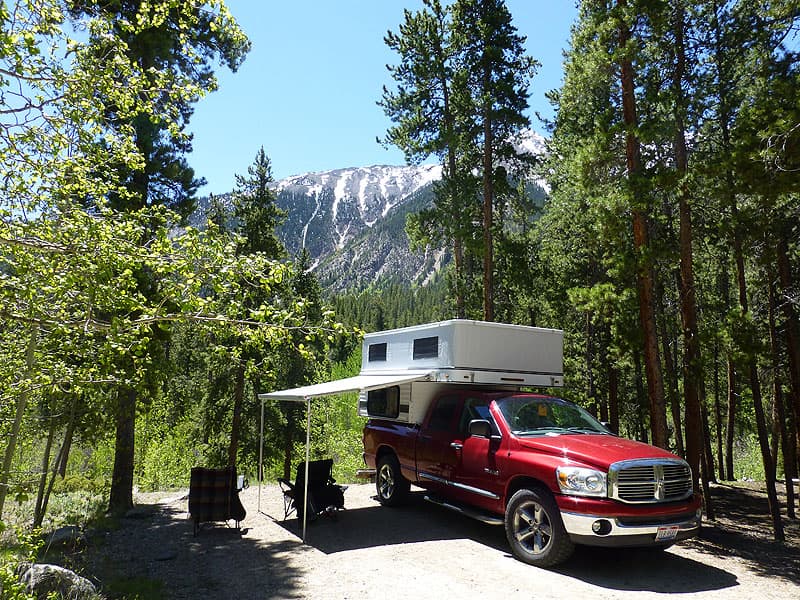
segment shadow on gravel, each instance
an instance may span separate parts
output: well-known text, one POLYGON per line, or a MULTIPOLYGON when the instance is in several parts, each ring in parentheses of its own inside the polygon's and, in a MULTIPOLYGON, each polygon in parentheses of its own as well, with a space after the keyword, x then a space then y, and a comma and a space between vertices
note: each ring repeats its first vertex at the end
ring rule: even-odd
MULTIPOLYGON (((436 506, 424 500, 424 492, 412 492, 407 503, 399 507, 384 507, 375 502, 374 506, 340 511, 335 518, 323 516, 307 524, 306 543, 327 554, 381 546, 430 541, 468 538, 499 550, 507 550, 505 535, 502 528, 484 524, 436 506)), ((284 521, 275 521, 299 539, 302 534, 302 522, 295 517, 284 521)))
POLYGON ((575 553, 569 561, 553 570, 567 576, 604 588, 622 591, 646 591, 664 593, 692 593, 730 588, 739 585, 736 576, 724 570, 666 551, 643 549, 605 549, 578 547, 575 553))
MULTIPOLYGON (((213 598, 223 600, 242 600, 243 589, 248 589, 246 597, 264 599, 277 598, 298 599, 303 597, 300 587, 303 572, 288 567, 285 555, 298 550, 303 545, 298 541, 288 539, 268 544, 247 536, 247 529, 238 530, 223 523, 203 524, 197 536, 193 535, 193 522, 186 518, 186 512, 175 506, 154 505, 142 507, 150 511, 136 519, 121 519, 119 528, 97 536, 91 543, 92 564, 87 566, 100 590, 114 589, 114 582, 148 579, 162 582, 163 597, 173 599, 213 598), (228 580, 241 583, 233 587, 227 585, 228 580)), ((109 598, 126 597, 110 594, 109 598)))
POLYGON ((712 496, 717 514, 721 515, 716 523, 704 523, 700 538, 688 542, 689 546, 701 553, 718 556, 734 556, 748 561, 751 570, 761 575, 782 579, 800 585, 800 549, 798 545, 798 522, 784 518, 786 545, 773 541, 772 525, 766 494, 758 490, 750 490, 735 486, 717 484, 712 487, 712 496))
MULTIPOLYGON (((403 507, 391 508, 378 506, 341 511, 336 519, 321 517, 307 526, 307 544, 327 554, 387 545, 454 539, 469 539, 501 552, 512 561, 503 527, 484 524, 425 502, 423 492, 413 492, 409 503, 403 507)), ((551 571, 605 588, 624 591, 647 591, 671 593, 688 593, 724 589, 738 585, 736 576, 724 570, 670 552, 635 549, 618 550, 578 547, 571 560, 551 571)), ((299 539, 303 524, 294 518, 278 523, 299 539)), ((536 569, 520 562, 519 569, 536 569)))

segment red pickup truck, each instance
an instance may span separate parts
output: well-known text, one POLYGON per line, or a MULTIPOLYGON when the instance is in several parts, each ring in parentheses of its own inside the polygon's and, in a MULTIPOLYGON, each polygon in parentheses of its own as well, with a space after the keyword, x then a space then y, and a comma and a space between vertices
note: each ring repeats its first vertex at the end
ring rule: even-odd
POLYGON ((389 507, 405 501, 412 483, 429 491, 426 499, 489 523, 503 525, 514 556, 527 563, 545 567, 567 560, 575 545, 664 547, 698 534, 701 518, 700 498, 693 492, 691 469, 684 460, 660 448, 618 437, 580 407, 563 399, 525 392, 488 390, 480 387, 455 386, 435 396, 421 424, 407 424, 389 420, 371 418, 364 428, 364 458, 368 467, 375 469, 378 500, 389 507))

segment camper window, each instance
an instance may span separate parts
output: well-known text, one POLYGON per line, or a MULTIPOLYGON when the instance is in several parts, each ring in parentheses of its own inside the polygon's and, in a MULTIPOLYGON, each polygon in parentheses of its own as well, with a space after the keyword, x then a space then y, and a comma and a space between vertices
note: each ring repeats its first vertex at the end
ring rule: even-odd
POLYGON ((367 412, 370 417, 397 418, 399 414, 399 386, 393 386, 387 388, 372 390, 367 392, 367 412))
POLYGON ((375 344, 369 344, 368 355, 368 362, 375 362, 380 361, 385 362, 387 358, 387 343, 383 343, 375 344))
POLYGON ((438 336, 431 337, 413 339, 413 359, 434 358, 438 357, 438 336))

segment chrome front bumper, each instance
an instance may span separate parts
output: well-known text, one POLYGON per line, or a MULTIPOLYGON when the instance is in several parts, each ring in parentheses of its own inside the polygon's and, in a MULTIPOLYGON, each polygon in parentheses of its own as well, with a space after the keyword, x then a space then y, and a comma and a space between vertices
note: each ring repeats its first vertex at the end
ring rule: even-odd
POLYGON ((566 512, 562 512, 561 516, 566 530, 575 543, 605 546, 639 546, 667 544, 695 536, 700 531, 702 512, 699 508, 690 519, 685 517, 664 522, 628 524, 621 523, 620 519, 599 515, 589 515, 566 512), (673 529, 675 535, 666 539, 656 540, 657 533, 666 528, 673 529), (599 520, 604 525, 598 528, 602 533, 597 533, 593 527, 599 520))

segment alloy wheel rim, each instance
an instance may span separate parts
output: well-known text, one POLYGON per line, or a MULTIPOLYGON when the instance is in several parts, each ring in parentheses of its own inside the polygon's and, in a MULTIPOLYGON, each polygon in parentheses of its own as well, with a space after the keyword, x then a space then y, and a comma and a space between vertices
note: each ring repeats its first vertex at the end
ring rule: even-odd
POLYGON ((394 479, 392 471, 388 465, 384 465, 380 471, 380 493, 383 498, 390 498, 393 493, 394 487, 394 479))
POLYGON ((549 517, 540 503, 529 501, 520 505, 516 510, 514 516, 514 537, 522 549, 529 554, 538 555, 546 551, 552 537, 552 527, 549 517))

